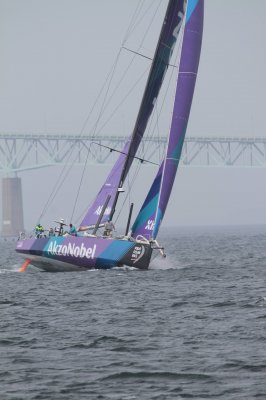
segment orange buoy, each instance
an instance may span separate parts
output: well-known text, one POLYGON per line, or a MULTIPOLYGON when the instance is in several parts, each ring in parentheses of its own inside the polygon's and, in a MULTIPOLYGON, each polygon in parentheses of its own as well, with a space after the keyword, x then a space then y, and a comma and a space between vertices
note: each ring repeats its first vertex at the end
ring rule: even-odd
POLYGON ((25 272, 25 271, 30 263, 30 260, 27 259, 19 270, 19 272, 25 272))

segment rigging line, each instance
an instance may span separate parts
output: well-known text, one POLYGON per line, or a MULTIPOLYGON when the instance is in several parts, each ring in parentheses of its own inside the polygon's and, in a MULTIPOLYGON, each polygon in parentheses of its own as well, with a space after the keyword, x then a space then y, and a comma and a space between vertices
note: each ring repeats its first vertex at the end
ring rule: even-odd
MULTIPOLYGON (((83 132, 88 121, 89 117, 91 114, 98 100, 98 99, 102 93, 106 83, 108 81, 109 77, 112 73, 111 71, 115 72, 114 71, 121 51, 121 48, 123 48, 123 45, 120 49, 117 56, 115 61, 113 65, 109 74, 108 74, 104 84, 98 96, 97 97, 96 101, 93 106, 89 113, 89 115, 86 119, 81 130, 81 134, 83 132)), ((133 21, 135 14, 139 13, 138 12, 137 10, 139 6, 138 6, 132 18, 133 21)), ((126 39, 123 39, 125 40, 121 43, 125 43, 126 39)), ((130 27, 129 25, 128 31, 129 31, 130 27)), ((131 23, 132 25, 132 20, 131 23)), ((126 32, 126 34, 125 37, 127 34, 126 32)))
MULTIPOLYGON (((150 5, 148 3, 148 5, 141 18, 137 21, 136 20, 135 26, 132 27, 132 30, 131 34, 136 30, 137 26, 141 23, 146 16, 146 15, 149 11, 154 3, 154 0, 151 0, 150 5)), ((156 14, 157 14, 158 10, 159 9, 161 5, 163 0, 161 0, 159 3, 153 16, 153 20, 154 19, 156 14)), ((129 39, 129 36, 128 37, 129 39)))
MULTIPOLYGON (((87 124, 89 118, 98 101, 98 100, 101 95, 108 80, 112 70, 114 70, 116 64, 120 54, 121 49, 120 49, 117 56, 116 55, 116 59, 109 73, 106 78, 104 83, 96 99, 92 108, 89 113, 89 114, 84 123, 81 130, 81 134, 83 133, 87 124)), ((130 30, 134 20, 136 16, 141 11, 138 11, 138 8, 142 9, 143 3, 141 7, 141 1, 140 1, 138 6, 137 6, 133 15, 124 39, 122 42, 123 44, 125 43, 127 39, 126 38, 130 30)), ((141 0, 144 1, 146 0, 141 0)))
POLYGON ((60 181, 62 177, 64 172, 65 172, 65 169, 64 166, 60 173, 58 178, 55 183, 53 187, 49 197, 48 198, 39 217, 39 221, 45 215, 49 207, 51 202, 54 198, 55 197, 54 195, 56 188, 57 188, 60 181))
MULTIPOLYGON (((171 73, 168 79, 168 84, 166 88, 165 95, 164 93, 163 101, 160 108, 158 118, 161 114, 166 100, 166 97, 169 91, 170 85, 172 81, 174 70, 172 69, 171 73)), ((154 113, 153 112, 151 120, 149 124, 148 134, 147 138, 152 138, 154 134, 155 130, 155 127, 152 128, 154 129, 151 129, 152 122, 154 117, 154 113), (149 131, 150 131, 152 130, 152 132, 150 136, 149 135, 149 131)), ((182 40, 180 40, 178 46, 175 58, 175 64, 178 58, 179 58, 182 40)), ((134 180, 134 182, 137 177, 140 171, 141 166, 139 163, 138 169, 135 174, 134 180)), ((143 147, 143 156, 146 156, 148 151, 146 148, 146 152, 143 147)), ((156 110, 158 113, 157 101, 156 103, 156 110)), ((183 30, 182 34, 184 32, 184 28, 183 26, 183 30)), ((178 68, 180 63, 179 61, 178 68)))
MULTIPOLYGON (((114 89, 108 100, 107 102, 106 100, 106 105, 105 110, 102 110, 101 117, 103 114, 106 110, 110 103, 112 98, 113 98, 116 93, 118 89, 121 85, 129 70, 133 63, 135 56, 133 56, 125 70, 122 76, 119 81, 119 82, 114 89)), ((93 136, 95 137, 100 133, 101 129, 101 127, 98 132, 93 136)), ((114 113, 112 113, 110 119, 108 119, 108 121, 111 119, 114 113)), ((94 131, 96 128, 96 123, 94 126, 94 131)))
MULTIPOLYGON (((89 114, 86 119, 81 129, 79 137, 82 137, 83 134, 88 121, 106 85, 110 77, 110 76, 114 75, 114 72, 116 68, 121 51, 121 49, 120 49, 117 55, 114 63, 109 73, 108 73, 104 83, 99 93, 95 102, 91 109, 89 114)), ((56 193, 59 191, 55 189, 58 188, 59 183, 62 178, 64 171, 65 173, 65 168, 63 168, 53 188, 49 198, 48 199, 40 216, 41 219, 44 216, 48 209, 52 201, 55 197, 54 191, 56 193)), ((71 157, 75 147, 75 143, 68 157, 66 162, 70 161, 70 157, 71 157)), ((72 168, 74 164, 74 160, 73 163, 70 165, 66 171, 66 175, 69 171, 71 167, 72 168)), ((112 76, 111 79, 112 81, 112 76)))
MULTIPOLYGON (((86 206, 80 214, 79 217, 75 219, 75 223, 78 223, 84 215, 87 210, 88 210, 88 206, 86 206)), ((137 169, 139 169, 141 165, 141 163, 138 163, 137 165, 137 169)), ((113 171, 113 175, 111 175, 110 177, 110 181, 112 178, 112 176, 115 175, 115 171, 113 171)))
MULTIPOLYGON (((108 107, 108 105, 121 84, 129 69, 131 67, 134 60, 135 56, 134 56, 126 69, 123 75, 122 80, 121 78, 118 84, 114 89, 112 94, 108 100, 107 105, 108 107)), ((158 6, 154 13, 152 18, 146 30, 138 48, 139 49, 140 49, 144 41, 145 40, 150 29, 154 18, 155 18, 156 13, 158 12, 159 6, 158 6)), ((112 118, 114 114, 118 109, 120 107, 117 107, 110 116, 107 121, 109 122, 111 118, 112 118)), ((101 132, 102 128, 100 128, 101 129, 97 132, 98 134, 101 132)), ((145 16, 147 11, 146 9, 145 16)), ((130 91, 128 94, 131 93, 130 91)), ((120 50, 121 51, 122 47, 120 50)), ((105 122, 105 124, 104 127, 106 124, 105 122)))
MULTIPOLYGON (((160 188, 158 193, 158 197, 155 214, 154 223, 154 227, 156 227, 158 218, 159 210, 159 205, 161 200, 162 194, 162 189, 164 181, 164 177, 166 172, 166 161, 167 159, 169 140, 170 142, 171 125, 168 137, 168 141, 167 146, 165 150, 165 156, 163 161, 162 174, 160 184, 160 188)), ((184 41, 185 30, 187 11, 188 13, 188 9, 186 6, 186 10, 182 23, 183 27, 181 44, 181 53, 180 58, 182 55, 182 49, 184 41)), ((152 238, 154 238, 154 233, 155 229, 153 227, 152 234, 152 238)), ((172 115, 172 120, 173 118, 174 110, 173 108, 172 115)), ((179 76, 178 75, 177 82, 179 78, 179 76)), ((161 221, 160 223, 159 221, 159 227, 160 225, 161 221)), ((179 63, 180 65, 180 60, 179 63)))
MULTIPOLYGON (((149 118, 152 111, 153 111, 153 106, 147 116, 144 120, 144 128, 139 135, 138 130, 138 126, 141 122, 141 112, 142 108, 146 100, 148 105, 151 104, 154 106, 155 98, 156 100, 161 84, 158 87, 158 91, 155 90, 156 96, 152 95, 153 91, 146 91, 148 87, 152 82, 154 78, 154 74, 159 73, 159 71, 156 71, 157 58, 156 58, 155 58, 151 69, 142 100, 140 108, 133 132, 133 138, 129 144, 128 156, 126 157, 122 171, 120 177, 120 184, 122 184, 131 165, 132 161, 130 161, 129 155, 132 149, 136 152, 138 147, 147 124, 149 118)), ((163 36, 164 31, 164 27, 162 27, 155 53, 155 57, 157 57, 159 50, 160 52, 160 46, 163 36)), ((113 202, 110 219, 112 219, 115 212, 115 208, 119 195, 118 191, 113 202)), ((170 1, 167 8, 166 17, 168 16, 168 12, 172 3, 170 1)), ((164 74, 168 68, 163 68, 163 72, 164 74)), ((169 56, 172 54, 172 50, 170 53, 166 55, 169 56)), ((160 62, 158 62, 158 69, 160 66, 160 62)))
MULTIPOLYGON (((124 46, 121 48, 127 51, 135 54, 151 61, 153 60, 153 58, 145 55, 141 53, 128 48, 124 46)), ((163 64, 167 65, 168 67, 177 68, 178 68, 177 66, 172 64, 166 63, 163 64)), ((184 74, 186 73, 184 72, 183 72, 184 74)), ((163 63, 163 61, 161 62, 163 63)))
MULTIPOLYGON (((152 127, 152 124, 155 117, 155 113, 153 111, 152 118, 149 123, 149 129, 148 129, 146 137, 148 138, 152 138, 154 137, 155 127, 156 126, 152 127)), ((168 83, 165 94, 164 95, 160 110, 159 115, 160 116, 162 112, 163 107, 165 103, 166 97, 169 91, 170 86, 173 74, 173 69, 172 71, 169 78, 168 79, 168 83)), ((156 102, 156 107, 158 107, 157 100, 156 102)))
MULTIPOLYGON (((155 108, 156 116, 156 125, 155 123, 156 129, 155 127, 156 131, 156 134, 153 135, 157 137, 157 139, 158 141, 160 137, 159 120, 158 105, 157 103, 155 108)), ((160 149, 159 147, 159 152, 158 157, 160 161, 162 157, 161 151, 160 153, 160 149)))
MULTIPOLYGON (((81 130, 81 134, 83 132, 86 126, 90 115, 95 107, 96 103, 97 103, 99 98, 102 93, 106 83, 108 81, 110 74, 111 76, 113 72, 114 73, 118 60, 119 57, 121 52, 121 47, 119 51, 119 52, 109 74, 108 74, 104 84, 98 96, 97 97, 96 101, 93 106, 92 110, 90 111, 89 115, 86 119, 81 130), (112 73, 110 72, 113 71, 112 73)), ((130 25, 132 25, 135 17, 138 13, 138 8, 140 7, 141 10, 142 6, 137 6, 130 23, 128 30, 125 35, 125 38, 122 43, 124 44, 126 41, 126 37, 130 29, 130 25)), ((96 128, 95 126, 95 128, 94 131, 96 128)))
MULTIPOLYGON (((169 92, 170 86, 172 82, 174 70, 172 70, 170 75, 168 78, 168 83, 166 87, 165 93, 163 97, 161 106, 159 110, 158 118, 158 120, 162 112, 163 108, 165 104, 166 98, 169 92)), ((180 59, 178 63, 177 62, 177 59, 178 61, 180 55, 181 47, 182 40, 179 40, 174 63, 177 64, 177 68, 179 68, 180 63, 180 59)), ((149 132, 148 132, 147 138, 153 138, 154 136, 155 126, 152 130, 151 134, 149 137, 149 132)), ((184 29, 184 27, 181 36, 182 39, 184 29)), ((149 131, 150 131, 151 131, 151 125, 150 123, 150 127, 149 131)), ((157 105, 157 102, 156 103, 157 105)), ((157 110, 158 112, 158 109, 157 110)))
MULTIPOLYGON (((104 111, 110 102, 116 92, 118 88, 121 84, 129 69, 132 64, 135 57, 133 57, 125 71, 123 75, 123 78, 119 80, 119 84, 114 88, 113 92, 107 101, 108 94, 114 74, 117 63, 116 62, 113 71, 112 76, 109 83, 105 97, 97 120, 93 130, 94 130, 94 134, 93 136, 94 138, 97 128, 98 124, 104 111)), ((151 21, 146 30, 143 38, 139 47, 140 48, 146 37, 152 23, 152 21, 151 21)), ((119 51, 118 57, 117 58, 117 62, 119 57, 122 50, 123 46, 122 46, 119 51)), ((99 134, 99 130, 97 133, 99 134)))
MULTIPOLYGON (((111 100, 114 96, 118 89, 121 85, 130 68, 132 65, 136 55, 134 55, 124 72, 121 79, 120 78, 119 82, 114 89, 108 100, 106 100, 106 105, 105 110, 106 110, 111 100)), ((106 125, 112 118, 115 113, 116 113, 120 106, 123 102, 121 102, 113 111, 109 116, 104 124, 98 131, 97 134, 99 134, 106 125)), ((147 35, 152 23, 152 20, 145 32, 142 40, 139 46, 139 50, 140 49, 147 35)), ((96 131, 97 127, 97 123, 98 123, 104 110, 102 107, 102 113, 99 117, 94 127, 94 131, 96 131)), ((128 97, 131 92, 131 90, 130 90, 125 97, 123 101, 128 97)), ((136 84, 136 85, 132 87, 134 88, 140 80, 138 80, 136 84)), ((123 48, 121 46, 120 53, 123 48)))
MULTIPOLYGON (((109 78, 115 69, 116 65, 117 65, 121 50, 120 50, 117 55, 114 63, 109 73, 108 73, 104 83, 91 110, 84 123, 80 132, 79 138, 80 136, 81 138, 83 134, 88 121, 103 91, 105 86, 109 79, 109 78)), ((57 180, 47 201, 45 205, 39 218, 43 217, 47 211, 50 205, 52 200, 50 200, 55 198, 55 197, 54 193, 65 171, 66 171, 66 175, 69 171, 71 167, 72 168, 74 164, 74 160, 73 163, 69 166, 67 170, 63 168, 57 180)), ((68 156, 66 162, 67 164, 69 160, 73 153, 76 144, 74 144, 71 151, 68 156)))
MULTIPOLYGON (((48 208, 49 207, 55 198, 62 186, 68 176, 68 174, 71 167, 72 169, 72 167, 75 162, 77 158, 78 160, 79 155, 77 154, 76 158, 74 160, 72 165, 69 165, 69 167, 66 172, 64 177, 61 181, 60 183, 56 188, 56 190, 54 190, 53 196, 50 196, 50 204, 48 204, 47 208, 45 210, 46 213, 48 208)), ((45 213, 41 214, 43 216, 44 214, 45 213)))
POLYGON ((80 221, 88 209, 88 206, 86 206, 80 214, 75 220, 75 225, 76 225, 80 223, 80 221))
POLYGON ((136 20, 138 16, 139 13, 140 15, 141 10, 143 7, 145 0, 140 0, 139 3, 136 8, 132 17, 126 33, 124 37, 123 43, 125 43, 128 39, 130 35, 133 32, 129 32, 132 30, 135 18, 136 20))
MULTIPOLYGON (((117 55, 112 67, 110 71, 107 75, 104 83, 92 107, 82 127, 80 132, 79 137, 82 137, 87 124, 90 117, 106 85, 106 84, 114 72, 121 52, 121 48, 117 55)), ((63 167, 63 169, 60 174, 48 199, 46 204, 45 205, 40 217, 42 217, 46 212, 50 204, 52 195, 54 199, 53 193, 58 185, 58 184, 61 179, 65 169, 63 167)), ((75 147, 75 143, 66 161, 66 163, 70 160, 70 156, 71 157, 75 147)), ((74 161, 68 168, 68 172, 70 168, 74 165, 74 161)))
MULTIPOLYGON (((83 135, 84 131, 91 114, 97 103, 99 98, 102 93, 107 81, 109 79, 110 75, 111 77, 107 90, 97 121, 94 128, 94 133, 93 137, 94 137, 96 132, 97 126, 102 114, 104 107, 107 102, 107 98, 110 87, 118 61, 121 52, 121 48, 117 56, 110 73, 108 74, 105 82, 92 108, 82 127, 80 135, 81 136, 83 135)), ((60 174, 58 179, 46 204, 45 205, 40 217, 41 218, 46 212, 49 207, 52 200, 50 199, 54 199, 56 194, 58 191, 58 187, 61 187, 62 185, 58 186, 58 183, 62 176, 65 171, 65 169, 63 169, 60 174), (56 193, 55 188, 57 188, 56 193), (53 196, 53 191, 55 193, 53 196)), ((142 44, 144 40, 151 25, 151 22, 149 26, 147 29, 143 39, 141 43, 142 44)), ((73 166, 74 162, 74 160, 72 164, 72 165, 70 165, 66 173, 67 176, 67 174, 72 166, 73 166)), ((69 160, 72 154, 72 152, 71 151, 67 160, 69 160)), ((156 13, 157 11, 159 7, 157 7, 156 13)), ((72 151, 74 151, 74 146, 72 151)), ((65 181, 66 177, 66 175, 64 179, 65 181)), ((144 15, 146 15, 146 11, 144 15)))
MULTIPOLYGON (((117 91, 119 87, 120 87, 130 68, 133 64, 134 58, 135 60, 135 54, 131 59, 122 76, 119 80, 119 82, 113 90, 112 94, 109 97, 107 101, 107 95, 106 93, 105 100, 106 100, 104 106, 101 110, 99 114, 98 120, 96 122, 93 129, 94 129, 94 133, 95 133, 93 137, 95 137, 100 133, 101 129, 101 127, 97 133, 95 132, 97 128, 98 123, 100 120, 103 114, 106 110, 110 103, 112 98, 113 98, 117 91)), ((114 113, 114 111, 110 117, 109 117, 108 121, 111 119, 114 113)), ((121 54, 122 48, 122 47, 121 47, 120 52, 121 54)), ((115 111, 117 110, 116 108, 115 111)))
MULTIPOLYGON (((107 102, 106 100, 106 106, 105 110, 106 110, 111 100, 117 91, 119 87, 122 83, 129 69, 132 65, 135 58, 135 56, 133 56, 121 79, 120 79, 118 84, 114 89, 108 100, 107 102)), ((138 48, 139 49, 140 49, 144 41, 145 40, 150 29, 154 18, 158 10, 159 6, 158 6, 145 32, 141 42, 138 48)), ((111 120, 113 116, 119 108, 122 103, 120 103, 114 110, 102 127, 101 127, 97 133, 98 134, 102 131, 103 127, 105 127, 107 123, 111 120)), ((128 97, 131 92, 130 90, 127 95, 124 99, 128 97)), ((94 129, 96 132, 96 128, 97 122, 94 129)), ((103 115, 104 110, 103 108, 102 113, 103 115)), ((120 52, 122 49, 121 47, 120 52)), ((137 83, 139 82, 138 80, 137 83)), ((100 115, 99 118, 100 120, 100 115)))
MULTIPOLYGON (((155 10, 155 12, 154 12, 149 24, 148 25, 146 31, 145 31, 142 39, 139 46, 138 45, 138 49, 139 51, 142 46, 147 36, 153 22, 153 20, 154 20, 160 6, 160 3, 157 8, 155 10)), ((142 18, 142 20, 145 16, 146 14, 146 12, 142 18)), ((162 3, 162 0, 161 1, 162 3)))
POLYGON ((122 50, 123 49, 130 52, 140 56, 149 60, 152 61, 152 58, 138 52, 130 49, 124 46, 122 46, 122 50))
POLYGON ((71 221, 72 221, 75 211, 78 199, 82 184, 85 172, 85 171, 87 164, 89 155, 89 151, 87 151, 87 155, 86 160, 84 164, 84 165, 81 178, 79 184, 78 190, 76 196, 75 202, 73 207, 72 214, 70 220, 71 221))
MULTIPOLYGON (((113 65, 110 72, 108 73, 106 78, 101 90, 100 91, 87 117, 84 122, 79 135, 81 137, 83 134, 89 119, 106 85, 109 79, 114 73, 121 51, 121 49, 120 49, 113 65)), ((44 215, 49 207, 52 200, 55 196, 58 191, 58 184, 62 177, 65 171, 66 175, 69 171, 69 170, 73 165, 73 163, 71 167, 70 165, 66 173, 64 167, 63 169, 59 175, 58 179, 54 186, 50 195, 44 207, 40 216, 40 219, 44 215)), ((73 146, 72 150, 69 154, 67 161, 69 161, 75 146, 73 146)), ((102 107, 103 109, 104 101, 103 103, 102 107)), ((96 123, 95 130, 97 126, 97 124, 96 123)), ((111 78, 110 83, 112 79, 113 78, 111 78)), ((107 88, 107 92, 108 94, 108 90, 107 88)))
MULTIPOLYGON (((116 214, 116 219, 115 217, 114 223, 117 224, 117 222, 120 217, 122 211, 124 207, 127 200, 128 200, 128 207, 130 208, 131 199, 130 198, 131 192, 131 188, 133 184, 130 183, 130 178, 128 173, 127 179, 127 183, 128 187, 125 197, 125 198, 122 204, 121 205, 119 213, 116 214)), ((136 167, 139 168, 139 167, 140 166, 136 167)), ((133 178, 134 180, 134 177, 133 178)))
MULTIPOLYGON (((69 171, 72 167, 75 162, 74 160, 71 166, 70 164, 69 167, 67 169, 63 168, 57 180, 45 205, 42 212, 41 213, 39 219, 40 219, 44 216, 58 192, 65 180, 67 176, 69 171), (64 172, 66 174, 62 180, 63 174, 64 172), (60 182, 61 180, 61 184, 60 182)), ((75 161, 78 157, 78 154, 76 157, 75 161)), ((72 155, 72 153, 69 154, 72 155)))
MULTIPOLYGON (((108 74, 103 86, 94 103, 83 125, 79 136, 82 136, 89 119, 99 99, 110 76, 111 76, 103 102, 99 113, 98 118, 94 127, 92 137, 95 137, 96 130, 100 119, 106 104, 110 101, 116 90, 114 90, 113 94, 108 100, 108 102, 107 101, 108 94, 112 81, 121 51, 121 49, 120 49, 113 65, 109 74, 108 74)), ((132 64, 134 58, 133 58, 124 74, 124 77, 132 64)), ((80 187, 83 179, 84 171, 83 169, 82 179, 81 177, 80 185, 80 187)), ((78 197, 77 195, 75 203, 74 208, 75 209, 78 197)), ((74 209, 72 215, 71 220, 73 217, 74 209)), ((123 79, 119 81, 121 85, 121 82, 123 79)), ((80 192, 80 188, 79 186, 79 190, 80 192)))
POLYGON ((80 136, 84 135, 83 134, 89 119, 92 114, 93 111, 97 104, 102 93, 103 92, 107 82, 108 82, 109 78, 110 77, 113 70, 117 64, 120 53, 120 51, 119 51, 116 57, 115 61, 112 66, 109 72, 106 77, 101 89, 97 96, 95 101, 88 114, 84 122, 80 131, 80 136))
MULTIPOLYGON (((98 123, 103 113, 105 104, 107 104, 108 105, 111 99, 114 95, 116 91, 121 84, 132 63, 134 59, 134 57, 133 57, 125 71, 122 79, 119 80, 119 84, 118 85, 114 90, 108 101, 106 100, 109 88, 107 90, 98 118, 93 128, 94 132, 93 138, 95 135, 98 123)), ((113 78, 116 66, 117 66, 118 60, 123 46, 120 49, 115 62, 112 68, 112 74, 110 71, 108 78, 109 80, 109 76, 112 75, 112 77, 110 81, 109 86, 110 88, 111 82, 113 78)), ((146 37, 149 29, 149 26, 145 33, 141 43, 142 44, 146 37)), ((88 121, 89 117, 88 117, 85 122, 83 126, 82 131, 83 132, 88 121)), ((95 106, 105 86, 105 84, 104 84, 95 104, 95 106)), ((132 18, 133 21, 133 19, 135 14, 137 15, 137 9, 135 13, 132 18)), ((126 38, 123 42, 123 44, 126 42, 126 38)), ((93 110, 91 110, 90 114, 91 114, 93 110)), ((141 5, 140 9, 140 11, 142 7, 141 5)), ((105 82, 106 83, 107 82, 107 78, 105 82)), ((133 23, 132 21, 131 24, 133 23)))
MULTIPOLYGON (((51 205, 63 183, 68 175, 71 168, 72 168, 79 156, 78 152, 75 158, 74 156, 73 162, 68 165, 68 168, 64 167, 61 171, 58 178, 55 183, 48 199, 44 206, 39 218, 42 218, 45 214, 51 205)), ((75 142, 67 158, 66 164, 67 164, 71 157, 75 148, 76 144, 75 142)))
MULTIPOLYGON (((148 139, 149 137, 149 131, 151 130, 154 117, 154 112, 153 112, 148 123, 148 125, 146 129, 146 133, 145 135, 148 139)), ((143 141, 141 141, 139 151, 138 149, 138 153, 141 153, 143 156, 145 153, 145 146, 143 141)), ((157 105, 157 101, 155 104, 157 105)), ((153 136, 152 134, 151 137, 153 136)), ((147 155, 147 150, 146 153, 147 155)))
MULTIPOLYGON (((136 169, 133 177, 131 182, 129 182, 129 186, 131 187, 133 186, 138 175, 141 167, 141 163, 139 163, 136 165, 136 169)), ((126 194, 124 201, 121 206, 121 208, 118 214, 116 214, 117 216, 115 220, 115 224, 117 222, 120 216, 125 203, 128 198, 129 194, 126 194)), ((75 224, 77 224, 80 220, 88 208, 87 205, 80 214, 79 217, 75 219, 75 224)))
MULTIPOLYGON (((119 212, 116 214, 115 223, 116 224, 120 216, 123 209, 128 198, 130 194, 130 191, 127 192, 125 198, 122 204, 121 205, 119 212)), ((134 184, 137 176, 138 176, 140 168, 140 164, 139 163, 136 167, 136 169, 133 177, 131 182, 129 184, 131 188, 134 184)))
POLYGON ((111 85, 112 81, 114 77, 115 70, 117 65, 118 59, 121 53, 121 49, 120 48, 118 55, 116 59, 116 63, 114 65, 113 72, 112 70, 111 78, 107 87, 107 88, 102 104, 98 117, 96 121, 96 123, 93 130, 93 135, 92 135, 94 138, 96 130, 102 114, 106 103, 107 101, 108 95, 111 85))
MULTIPOLYGON (((112 152, 112 151, 117 152, 121 154, 123 154, 127 156, 128 156, 128 153, 126 153, 122 151, 120 151, 116 149, 112 148, 108 146, 106 146, 96 142, 91 142, 97 145, 108 149, 112 152)), ((140 161, 141 163, 146 162, 144 163, 149 163, 155 165, 160 165, 158 164, 145 159, 135 156, 133 156, 129 155, 130 158, 136 159, 140 161)))
MULTIPOLYGON (((78 223, 84 215, 87 210, 88 210, 88 206, 86 206, 80 214, 78 218, 75 219, 75 223, 78 223)), ((115 171, 113 171, 113 175, 110 176, 110 181, 112 178, 112 177, 115 173, 115 171)), ((142 164, 138 163, 138 169, 139 167, 139 166, 142 164)))
MULTIPOLYGON (((158 69, 158 71, 161 66, 160 62, 157 67, 158 69)), ((157 8, 156 13, 158 9, 159 8, 157 8)), ((162 61, 161 60, 161 62, 162 62, 162 61)), ((148 100, 149 100, 149 99, 148 98, 148 100)))
MULTIPOLYGON (((159 141, 160 136, 159 123, 158 105, 156 102, 155 109, 155 118, 156 122, 155 120, 154 133, 154 137, 159 141), (156 130, 156 134, 155 132, 156 130)), ((159 146, 158 159, 161 160, 162 156, 160 151, 160 147, 159 146)))
POLYGON ((150 67, 148 67, 133 86, 131 88, 124 97, 114 110, 113 109, 112 113, 103 124, 104 125, 100 126, 98 133, 98 135, 112 118, 113 116, 125 101, 132 92, 137 86, 146 74, 149 68, 150 67))
MULTIPOLYGON (((152 122, 153 124, 154 115, 154 111, 151 115, 150 119, 149 119, 145 134, 145 137, 148 138, 149 138, 149 131, 151 130, 152 122)), ((145 153, 145 148, 144 141, 141 141, 140 146, 138 152, 139 154, 140 152, 143 156, 145 153)), ((154 103, 157 104, 157 103, 158 102, 154 103)))
POLYGON ((128 206, 130 209, 131 198, 131 194, 130 179, 130 171, 129 171, 127 179, 128 193, 129 194, 128 197, 128 206))

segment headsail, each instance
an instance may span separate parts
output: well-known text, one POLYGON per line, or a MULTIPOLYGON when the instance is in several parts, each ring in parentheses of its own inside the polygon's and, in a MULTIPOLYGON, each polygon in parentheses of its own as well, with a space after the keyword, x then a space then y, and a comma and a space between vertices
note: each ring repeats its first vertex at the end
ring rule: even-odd
POLYGON ((101 209, 107 196, 111 195, 109 203, 103 218, 102 222, 112 218, 119 193, 119 189, 123 184, 138 148, 146 128, 147 124, 152 112, 164 78, 166 71, 168 67, 173 50, 175 44, 181 27, 184 11, 186 1, 182 0, 169 0, 168 6, 161 31, 154 58, 152 64, 139 111, 131 138, 125 145, 118 159, 105 182, 81 223, 81 228, 95 224, 101 209))
POLYGON ((157 235, 170 195, 175 177, 181 154, 193 97, 198 69, 201 47, 203 28, 204 0, 188 0, 187 4, 185 24, 183 40, 177 84, 175 100, 169 137, 166 155, 164 160, 160 167, 158 172, 149 192, 132 228, 132 236, 136 238, 139 234, 149 239, 155 239, 157 235))

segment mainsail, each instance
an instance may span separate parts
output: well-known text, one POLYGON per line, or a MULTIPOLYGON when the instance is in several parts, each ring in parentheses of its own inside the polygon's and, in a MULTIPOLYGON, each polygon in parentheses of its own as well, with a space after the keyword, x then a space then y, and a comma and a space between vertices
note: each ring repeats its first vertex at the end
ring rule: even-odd
POLYGON ((157 235, 170 195, 175 177, 181 154, 189 117, 196 80, 200 56, 203 28, 204 0, 188 0, 187 3, 184 32, 176 92, 171 125, 166 155, 161 165, 154 181, 141 209, 132 227, 132 236, 136 237, 140 235, 148 239, 155 239, 157 235))
POLYGON ((112 218, 115 208, 119 193, 119 188, 121 188, 130 168, 137 151, 152 112, 166 73, 170 60, 182 23, 186 0, 170 0, 167 9, 158 42, 154 57, 138 114, 133 132, 130 139, 125 145, 117 161, 99 192, 81 223, 80 229, 95 225, 98 219, 106 199, 110 194, 110 199, 101 222, 104 222, 112 218))

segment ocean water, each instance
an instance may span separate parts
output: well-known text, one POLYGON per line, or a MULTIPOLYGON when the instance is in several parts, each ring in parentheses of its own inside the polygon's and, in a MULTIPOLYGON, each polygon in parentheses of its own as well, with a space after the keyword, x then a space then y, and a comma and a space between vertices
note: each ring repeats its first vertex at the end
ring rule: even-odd
POLYGON ((0 239, 1 258, 0 263, 0 399, 8 400, 29 399, 125 399, 207 399, 236 400, 266 399, 266 226, 241 228, 208 228, 165 230, 159 239, 166 245, 167 259, 155 258, 149 271, 139 271, 130 269, 120 270, 52 274, 29 269, 24 273, 17 272, 23 261, 14 251, 15 241, 0 239))

